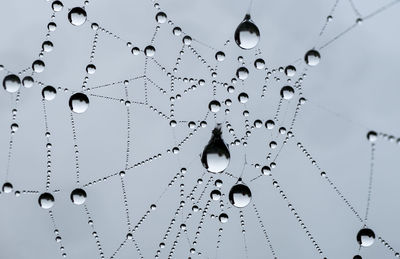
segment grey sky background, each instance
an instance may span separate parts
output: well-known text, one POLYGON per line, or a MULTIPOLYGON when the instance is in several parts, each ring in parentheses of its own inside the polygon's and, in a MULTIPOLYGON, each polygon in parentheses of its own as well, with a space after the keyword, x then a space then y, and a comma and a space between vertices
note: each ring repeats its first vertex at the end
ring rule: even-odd
MULTIPOLYGON (((397 77, 400 39, 398 35, 400 6, 396 5, 364 22, 321 51, 321 61, 317 67, 307 67, 303 60, 306 50, 318 48, 353 24, 358 17, 348 0, 340 0, 333 17, 322 37, 318 35, 335 1, 306 0, 253 1, 251 14, 260 31, 261 37, 258 47, 269 71, 292 64, 296 66, 297 74, 289 84, 284 73, 276 72, 270 78, 265 98, 260 98, 267 71, 253 68, 256 50, 243 51, 234 43, 233 34, 248 9, 249 1, 180 1, 160 1, 160 7, 176 25, 193 38, 192 46, 213 68, 218 64, 214 57, 217 50, 225 51, 226 59, 218 65, 216 81, 229 83, 240 64, 236 59, 241 56, 250 72, 247 80, 235 83, 235 92, 231 94, 220 84, 213 98, 210 72, 186 46, 176 76, 206 80, 205 85, 187 93, 182 92, 195 83, 175 82, 175 91, 183 96, 175 102, 175 120, 184 121, 171 129, 169 121, 150 109, 150 105, 170 116, 170 78, 149 59, 147 77, 168 92, 164 94, 148 82, 149 106, 132 104, 130 108, 131 133, 129 167, 161 152, 161 157, 143 165, 126 171, 124 179, 131 223, 134 227, 153 203, 157 205, 133 235, 143 258, 153 258, 180 202, 179 185, 184 183, 185 197, 196 184, 195 201, 199 198, 211 175, 202 167, 199 155, 208 141, 215 123, 229 121, 239 139, 246 133, 243 109, 250 111, 249 122, 251 126, 257 118, 264 122, 274 117, 280 99, 279 92, 283 85, 292 84, 307 69, 302 86, 302 96, 308 100, 300 109, 293 131, 294 136, 280 152, 272 173, 321 248, 326 258, 351 258, 358 253, 356 235, 362 225, 350 210, 296 145, 300 141, 363 218, 366 210, 371 149, 365 135, 370 129, 400 137, 398 111, 399 81, 397 77), (233 100, 230 108, 223 104, 215 119, 209 114, 206 128, 199 128, 182 146, 178 155, 165 152, 189 135, 188 121, 202 122, 208 110, 208 103, 214 98, 223 103, 226 98, 233 100), (185 178, 166 187, 182 166, 188 169, 185 178), (246 105, 239 103, 236 96, 245 91, 250 97, 246 105), (197 184, 198 177, 203 179, 203 184, 197 184), (227 107, 231 113, 223 114, 227 107)), ((85 7, 89 20, 80 27, 72 26, 67 20, 68 8, 83 5, 82 1, 63 1, 64 7, 54 18, 57 28, 50 36, 55 48, 43 57, 46 67, 43 73, 33 75, 34 80, 69 91, 57 90, 57 97, 46 104, 52 147, 50 191, 58 190, 52 210, 68 258, 101 258, 84 207, 72 204, 69 197, 72 190, 77 188, 74 150, 68 100, 72 92, 81 91, 95 32, 89 27, 92 21, 114 34, 100 31, 94 60, 97 70, 88 80, 88 88, 121 81, 143 75, 145 58, 142 52, 137 56, 131 55, 131 47, 136 46, 142 50, 149 45, 157 23, 154 18, 157 12, 151 1, 115 1, 93 0, 85 7)), ((15 195, 1 192, 0 197, 0 258, 11 259, 40 258, 44 259, 62 257, 49 213, 38 205, 39 194, 46 191, 46 143, 41 91, 43 86, 36 83, 30 89, 22 87, 16 120, 20 128, 15 132, 8 179, 6 175, 9 141, 15 95, 0 90, 0 144, 1 185, 7 181, 12 183, 15 191, 32 190, 40 193, 15 195)), ((276 131, 282 126, 289 128, 300 95, 297 88, 295 98, 282 104, 278 122, 272 133, 264 127, 253 129, 247 145, 230 146, 231 162, 226 171, 235 176, 240 176, 246 152, 249 165, 245 167, 243 179, 252 191, 252 201, 256 206, 278 258, 321 258, 268 176, 250 181, 261 172, 249 164, 267 165, 268 144, 272 139, 278 142, 277 152, 285 138, 276 131)), ((125 98, 124 84, 115 85, 92 90, 87 93, 116 98, 116 100, 90 96, 89 110, 82 114, 74 114, 79 149, 80 185, 117 173, 125 168, 127 133, 126 106, 117 100, 125 98)), ((223 174, 214 176, 197 206, 204 208, 217 178, 221 179, 224 209, 219 209, 220 201, 212 201, 202 223, 195 254, 189 254, 190 244, 196 235, 203 211, 197 212, 186 222, 187 231, 178 238, 173 258, 247 258, 238 209, 229 205, 228 192, 237 179, 223 174), (229 214, 229 221, 223 224, 209 215, 229 214), (220 247, 216 249, 219 228, 223 228, 220 247)), ((0 2, 0 64, 14 73, 29 67, 38 57, 52 13, 51 2, 22 0, 0 2)), ((399 252, 400 246, 398 216, 400 212, 398 182, 398 162, 399 146, 380 137, 376 144, 373 187, 368 226, 399 252)), ((85 204, 90 212, 105 258, 110 258, 127 236, 128 230, 120 177, 114 176, 103 182, 84 188, 88 195, 85 204)), ((251 203, 243 209, 248 259, 273 258, 251 203)), ((155 59, 169 71, 173 69, 182 47, 182 36, 173 36, 171 24, 161 24, 153 45, 156 49, 155 59)), ((167 258, 181 224, 193 205, 192 201, 185 199, 186 205, 177 218, 159 258, 167 258)), ((362 258, 395 258, 394 253, 376 239, 373 246, 361 249, 362 258)), ((144 102, 144 78, 130 81, 127 86, 130 101, 144 102)), ((353 0, 358 12, 364 17, 390 2, 353 0)), ((141 258, 132 240, 128 239, 115 258, 141 258)), ((223 137, 228 144, 235 139, 223 126, 223 137)), ((0 73, 1 81, 8 73, 3 69, 0 73)), ((28 69, 21 77, 32 74, 28 69)))

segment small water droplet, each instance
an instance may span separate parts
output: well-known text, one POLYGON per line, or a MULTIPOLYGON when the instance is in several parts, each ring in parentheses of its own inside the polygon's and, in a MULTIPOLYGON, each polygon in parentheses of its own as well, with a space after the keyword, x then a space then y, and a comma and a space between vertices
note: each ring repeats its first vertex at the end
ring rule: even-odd
POLYGON ((282 87, 282 88, 280 92, 281 97, 286 100, 289 100, 293 98, 294 94, 294 89, 290 86, 286 86, 282 87))
POLYGON ((42 50, 46 52, 51 52, 53 49, 53 43, 50 41, 44 41, 42 45, 42 50))
POLYGON ((229 218, 227 214, 225 213, 221 213, 218 218, 220 219, 218 220, 222 223, 227 223, 229 218))
POLYGON ((264 68, 265 66, 265 61, 263 59, 259 58, 260 59, 256 59, 254 63, 255 68, 260 70, 264 68))
POLYGON ((285 74, 289 77, 293 77, 296 73, 296 68, 292 65, 290 65, 286 67, 285 70, 285 74))
POLYGON ((43 72, 45 68, 45 63, 41 60, 35 60, 32 65, 32 68, 34 72, 39 73, 43 72))
POLYGON ((153 57, 155 54, 156 50, 154 46, 150 45, 146 47, 145 47, 144 51, 145 55, 149 57, 153 57))
POLYGON ((317 51, 313 49, 311 50, 309 50, 305 55, 305 59, 304 57, 306 64, 308 64, 310 66, 315 66, 319 64, 320 60, 320 53, 317 51))
POLYGON ((223 61, 225 58, 225 53, 221 51, 218 51, 217 53, 216 51, 215 58, 217 61, 223 61))
POLYGON ((57 0, 58 1, 54 1, 52 4, 52 7, 53 11, 58 12, 62 10, 63 9, 63 5, 62 2, 57 0))
POLYGON ((221 197, 221 192, 218 190, 213 190, 212 192, 211 190, 210 197, 211 199, 215 201, 219 200, 221 197))
POLYGON ((42 89, 42 96, 45 100, 49 101, 53 100, 56 96, 57 92, 55 88, 52 86, 47 86, 42 89))
POLYGON ((249 72, 247 68, 245 67, 241 67, 237 69, 236 74, 236 75, 239 79, 244 80, 248 78, 249 72))
POLYGON ((40 207, 44 209, 51 209, 49 208, 53 207, 54 203, 55 200, 53 195, 49 193, 45 192, 47 193, 42 193, 39 197, 38 202, 40 207))
POLYGON ((249 97, 247 93, 242 92, 242 93, 239 94, 238 97, 239 102, 244 104, 247 103, 248 99, 249 99, 249 97))
POLYGON ((86 111, 88 109, 89 105, 89 100, 87 96, 85 94, 81 93, 76 93, 72 95, 69 100, 69 106, 71 110, 72 111, 76 113, 82 113, 86 111))
POLYGON ((155 18, 158 23, 162 24, 166 22, 167 21, 167 17, 166 13, 162 12, 158 12, 160 13, 157 13, 155 18))
POLYGON ((213 100, 209 103, 209 107, 208 105, 210 111, 214 113, 217 113, 220 109, 221 105, 219 101, 215 100, 213 100))
POLYGON ((377 132, 373 131, 369 131, 367 134, 367 139, 371 142, 376 142, 378 137, 378 136, 377 132))
POLYGON ((88 64, 86 68, 86 72, 89 74, 94 74, 96 71, 96 66, 93 64, 88 64))
POLYGON ((78 189, 74 189, 71 193, 70 198, 73 203, 77 205, 82 205, 86 200, 87 195, 86 193, 83 189, 77 188, 78 189))

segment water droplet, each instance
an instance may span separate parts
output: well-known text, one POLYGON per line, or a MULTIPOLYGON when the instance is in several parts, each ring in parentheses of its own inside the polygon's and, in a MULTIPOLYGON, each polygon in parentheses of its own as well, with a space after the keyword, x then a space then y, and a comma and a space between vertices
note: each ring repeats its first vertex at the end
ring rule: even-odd
POLYGON ((369 131, 367 134, 367 139, 371 142, 376 142, 378 137, 378 136, 377 132, 373 131, 369 131))
POLYGON ((13 189, 13 185, 11 183, 7 182, 5 183, 4 183, 2 187, 2 191, 5 193, 11 193, 13 189))
POLYGON ((268 129, 273 129, 275 125, 274 121, 272 120, 267 120, 265 124, 265 127, 268 129))
POLYGON ((149 57, 153 57, 155 54, 156 50, 154 46, 150 45, 146 47, 145 47, 144 51, 145 55, 149 57))
POLYGON ((236 29, 234 36, 236 42, 239 47, 243 49, 251 49, 255 47, 258 43, 260 38, 260 34, 259 30, 252 20, 251 19, 250 14, 246 14, 242 22, 240 23, 236 29))
POLYGON ((294 89, 290 86, 286 86, 282 87, 282 88, 280 92, 281 97, 286 100, 289 100, 293 98, 294 94, 294 89))
POLYGON ((187 44, 187 46, 191 44, 192 40, 193 39, 189 36, 187 35, 183 37, 182 41, 186 46, 187 44))
POLYGON ((307 52, 304 59, 305 59, 306 64, 308 64, 310 66, 317 66, 320 61, 320 53, 317 51, 313 49, 307 52))
POLYGON ((364 228, 360 230, 357 235, 357 241, 360 245, 364 247, 368 247, 372 245, 374 243, 375 239, 375 235, 373 231, 371 229, 367 228, 364 228))
POLYGON ((79 7, 75 7, 71 9, 68 14, 68 19, 71 24, 75 26, 80 26, 82 25, 86 22, 87 18, 87 14, 85 10, 83 8, 79 7))
POLYGON ((218 190, 213 190, 212 192, 211 190, 210 197, 211 199, 215 201, 219 200, 221 197, 221 192, 218 190))
POLYGON ((221 51, 218 51, 215 55, 215 59, 218 61, 223 61, 225 58, 225 53, 221 51))
POLYGON ((214 113, 217 113, 220 109, 221 105, 219 101, 215 100, 212 100, 209 104, 209 110, 214 113))
POLYGON ((45 68, 45 63, 41 60, 35 60, 32 65, 32 68, 34 72, 39 73, 43 72, 45 68))
POLYGON ((49 101, 54 99, 55 98, 57 93, 56 89, 52 86, 47 86, 42 89, 42 96, 44 99, 49 101))
POLYGON ((225 213, 221 213, 219 216, 219 221, 222 223, 227 223, 229 218, 227 214, 225 213))
POLYGON ((89 100, 87 96, 85 94, 81 93, 76 93, 72 95, 69 100, 69 106, 71 110, 72 111, 76 113, 82 113, 86 111, 88 109, 89 105, 89 100))
POLYGON ((3 80, 3 86, 6 91, 10 93, 13 93, 18 91, 21 85, 21 83, 20 79, 17 75, 13 74, 11 74, 6 76, 5 76, 3 80))
POLYGON ((239 79, 244 80, 248 78, 249 72, 247 68, 245 67, 241 67, 237 69, 236 74, 236 75, 239 79))
POLYGON ((219 124, 212 130, 212 135, 208 143, 204 149, 201 157, 201 161, 204 167, 210 172, 215 173, 219 173, 223 171, 228 167, 230 160, 230 154, 229 150, 227 146, 222 138, 222 134, 221 125, 219 124))
POLYGON ((42 193, 39 197, 38 202, 40 207, 44 209, 50 209, 54 204, 54 196, 52 194, 45 192, 47 193, 42 193))
POLYGON ((256 59, 254 63, 255 68, 260 70, 264 68, 265 66, 265 61, 263 59, 259 58, 260 59, 256 59))
POLYGON ((88 64, 86 68, 86 72, 89 74, 94 74, 96 71, 96 66, 93 64, 88 64))
POLYGON ((156 18, 155 16, 157 22, 161 24, 165 23, 167 21, 167 17, 166 13, 162 12, 160 12, 156 14, 156 18))
POLYGON ((248 186, 241 183, 238 183, 232 187, 229 193, 229 199, 232 205, 238 208, 242 208, 247 206, 250 203, 251 199, 251 192, 248 186))
POLYGON ((61 1, 55 1, 52 3, 52 7, 53 11, 58 12, 62 10, 63 9, 63 5, 61 1))
POLYGON ((292 65, 290 65, 286 67, 285 70, 285 74, 289 77, 293 77, 296 73, 296 68, 292 65))
POLYGON ((57 27, 56 23, 52 22, 50 22, 47 27, 49 31, 55 31, 57 27))
POLYGON ((363 258, 359 255, 356 255, 352 258, 355 259, 361 259, 363 258))
POLYGON ((11 126, 11 131, 15 133, 19 128, 19 125, 16 123, 12 123, 11 126))
POLYGON ((239 102, 244 104, 247 103, 248 99, 249 99, 249 97, 247 93, 242 92, 242 93, 239 94, 238 97, 239 102))
POLYGON ((72 202, 77 205, 81 205, 85 202, 87 195, 85 191, 83 189, 77 188, 72 191, 70 197, 72 202))
POLYGON ((176 36, 180 36, 182 32, 181 28, 179 27, 174 27, 173 30, 173 34, 176 36))
POLYGON ((140 50, 138 47, 134 47, 131 49, 131 53, 134 55, 139 55, 140 51, 140 50))
POLYGON ((34 80, 31 76, 27 76, 25 77, 24 77, 22 81, 22 85, 27 88, 31 88, 33 86, 34 80))
POLYGON ((51 52, 53 49, 53 43, 50 41, 44 41, 42 45, 42 50, 46 52, 51 52))

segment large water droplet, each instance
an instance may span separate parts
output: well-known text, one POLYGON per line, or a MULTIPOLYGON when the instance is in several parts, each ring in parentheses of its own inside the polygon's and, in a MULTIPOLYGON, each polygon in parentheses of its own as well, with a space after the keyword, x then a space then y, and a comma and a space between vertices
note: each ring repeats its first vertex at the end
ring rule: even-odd
POLYGON ((85 202, 87 195, 85 191, 83 189, 77 188, 72 191, 70 197, 72 202, 77 205, 81 205, 85 202))
POLYGON ((56 89, 52 86, 47 86, 42 89, 42 96, 44 99, 49 101, 54 99, 55 98, 57 93, 56 89))
POLYGON ((214 113, 217 113, 220 109, 221 105, 219 101, 215 100, 212 100, 209 104, 209 110, 214 113))
POLYGON ((213 190, 212 192, 211 190, 210 197, 211 199, 215 201, 219 200, 221 197, 221 192, 218 190, 213 190))
POLYGON ((52 7, 53 11, 58 12, 62 10, 63 9, 63 5, 61 1, 56 0, 56 2, 55 0, 52 4, 52 7))
POLYGON ((71 110, 72 111, 76 113, 81 113, 85 112, 88 108, 89 104, 89 100, 87 96, 85 94, 81 93, 76 93, 72 95, 69 100, 69 106, 71 110))
POLYGON ((364 228, 360 230, 357 235, 357 241, 360 245, 364 247, 368 247, 372 245, 374 243, 375 239, 375 235, 373 231, 371 229, 367 228, 364 228))
POLYGON ((367 139, 371 142, 376 142, 378 137, 378 136, 377 132, 373 131, 369 131, 367 134, 367 139))
POLYGON ((304 59, 305 59, 306 64, 308 64, 310 66, 317 66, 320 61, 320 53, 317 51, 313 49, 307 52, 304 59))
POLYGON ((21 85, 21 83, 20 79, 17 75, 13 74, 11 74, 6 76, 5 76, 3 80, 3 86, 6 91, 10 93, 13 93, 18 91, 21 85))
POLYGON ((259 30, 252 20, 251 19, 250 14, 246 14, 242 22, 240 23, 236 29, 234 36, 236 42, 239 47, 243 49, 251 49, 255 47, 258 43, 260 38, 260 34, 259 30))
POLYGON ((217 53, 216 51, 215 58, 217 61, 223 61, 225 58, 225 53, 221 51, 218 51, 217 53))
POLYGON ((280 94, 283 99, 289 100, 293 98, 294 94, 294 89, 290 86, 286 86, 282 87, 282 88, 280 92, 280 94))
POLYGON ((247 68, 245 67, 241 67, 237 69, 236 74, 236 75, 239 79, 244 80, 248 78, 249 72, 247 68))
POLYGON ((232 187, 229 193, 229 199, 232 205, 236 207, 241 208, 245 207, 250 203, 251 199, 251 192, 248 186, 243 184, 244 183, 238 183, 232 187))
POLYGON ((13 189, 13 185, 11 183, 7 182, 5 183, 4 183, 2 187, 2 191, 5 193, 11 193, 13 189))
POLYGON ((42 45, 42 50, 46 52, 51 52, 53 49, 53 43, 50 41, 44 41, 42 45))
POLYGON ((292 65, 290 65, 286 67, 285 70, 285 74, 289 77, 293 77, 296 73, 296 68, 292 65))
POLYGON ((34 72, 39 73, 43 72, 45 68, 45 63, 41 60, 35 60, 32 65, 32 68, 34 72))
POLYGON ((146 47, 145 47, 144 51, 145 55, 149 57, 153 57, 155 54, 156 50, 154 46, 150 45, 146 47))
POLYGON ((166 22, 167 21, 167 17, 166 13, 162 12, 160 12, 156 14, 156 21, 161 24, 166 22))
POLYGON ((54 196, 52 194, 45 192, 47 193, 42 193, 39 197, 38 202, 41 208, 46 209, 50 209, 54 204, 54 196))
POLYGON ((201 161, 204 167, 210 172, 215 173, 219 173, 223 171, 228 167, 230 160, 230 154, 229 150, 227 146, 222 138, 222 131, 219 123, 212 132, 212 135, 208 143, 204 149, 201 157, 201 161))
POLYGON ((221 213, 219 216, 219 221, 222 223, 227 223, 229 218, 227 214, 225 213, 221 213))
POLYGON ((80 26, 84 24, 86 22, 87 18, 87 14, 85 10, 83 8, 79 7, 73 7, 68 14, 68 19, 71 24, 75 26, 80 26))

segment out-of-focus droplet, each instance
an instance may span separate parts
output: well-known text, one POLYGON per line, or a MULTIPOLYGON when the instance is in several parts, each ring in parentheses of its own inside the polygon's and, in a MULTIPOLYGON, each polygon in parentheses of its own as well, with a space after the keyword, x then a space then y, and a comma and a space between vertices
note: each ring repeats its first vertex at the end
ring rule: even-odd
POLYGON ((247 93, 242 92, 242 93, 239 94, 238 97, 239 102, 244 104, 247 103, 248 99, 249 99, 249 97, 247 93))
POLYGON ((167 21, 167 17, 166 13, 162 12, 160 12, 156 14, 156 18, 155 16, 157 22, 161 24, 165 23, 167 21))
POLYGON ((234 37, 235 39, 236 44, 241 48, 246 50, 254 48, 258 43, 260 38, 260 33, 258 28, 255 24, 251 19, 250 14, 246 14, 243 20, 238 26, 235 31, 234 37))
POLYGON ((96 66, 93 64, 88 64, 86 68, 87 73, 90 74, 94 74, 96 71, 96 66))
POLYGON ((265 66, 265 61, 261 58, 259 58, 255 60, 254 64, 255 68, 260 70, 264 68, 265 66))
POLYGON ((154 46, 150 45, 146 47, 145 46, 144 52, 147 57, 153 57, 155 54, 156 50, 154 46))
POLYGON ((237 69, 236 74, 236 75, 239 79, 244 80, 248 78, 249 72, 247 68, 245 67, 241 67, 237 69))
POLYGON ((71 110, 72 111, 76 113, 82 113, 86 111, 88 109, 89 105, 89 100, 87 96, 85 94, 81 93, 76 93, 72 95, 69 100, 69 106, 71 110))
POLYGON ((352 258, 355 259, 361 259, 363 258, 359 255, 356 255, 352 258))
POLYGON ((215 58, 217 61, 223 61, 225 58, 225 53, 221 51, 218 51, 217 53, 216 51, 215 58))
POLYGON ((73 203, 77 205, 81 205, 85 202, 87 195, 85 191, 83 189, 77 188, 78 189, 74 189, 71 193, 70 198, 73 203))
POLYGON ((280 92, 281 97, 286 100, 289 100, 293 98, 294 94, 294 89, 290 86, 286 86, 282 87, 282 88, 280 92))
POLYGON ((55 88, 52 86, 47 86, 42 89, 42 96, 45 100, 49 101, 53 100, 56 96, 57 92, 55 88))
POLYGON ((224 171, 228 167, 230 160, 230 154, 229 150, 222 137, 222 132, 220 123, 212 130, 212 135, 208 143, 204 149, 201 157, 201 161, 203 165, 209 172, 216 173, 220 173, 224 171))
POLYGON ((357 241, 360 245, 364 247, 368 247, 372 245, 374 243, 375 239, 375 235, 373 231, 371 229, 367 228, 364 228, 360 230, 357 235, 357 241))
POLYGON ((53 49, 53 43, 50 41, 44 41, 42 44, 42 50, 46 52, 51 52, 53 49))
POLYGON ((2 187, 2 191, 5 193, 11 193, 13 190, 13 185, 9 182, 5 182, 7 183, 4 183, 2 187))
POLYGON ((225 213, 221 213, 218 218, 220 219, 218 220, 222 223, 227 223, 229 218, 227 214, 225 213))
POLYGON ((233 206, 238 207, 236 208, 241 208, 245 207, 250 203, 252 196, 251 192, 248 186, 243 184, 239 178, 239 183, 235 184, 231 189, 229 193, 229 200, 233 206))
POLYGON ((11 126, 11 131, 15 133, 19 128, 19 125, 16 123, 12 123, 11 126))
POLYGON ((220 109, 221 105, 219 101, 215 100, 213 100, 209 103, 209 107, 208 105, 210 111, 214 113, 217 113, 220 109))
POLYGON ((53 11, 58 12, 62 10, 63 9, 63 5, 61 1, 55 0, 57 1, 53 1, 52 6, 53 11))
POLYGON ((38 201, 40 207, 44 209, 51 209, 49 208, 53 207, 54 203, 55 200, 53 195, 49 193, 45 192, 40 195, 38 201))
POLYGON ((296 73, 296 68, 292 65, 290 65, 286 67, 285 70, 285 74, 289 77, 293 77, 296 73))
POLYGON ((304 58, 307 65, 308 64, 310 66, 315 66, 319 64, 320 60, 320 53, 317 51, 313 49, 311 50, 310 50, 306 53, 304 58))
POLYGON ((377 132, 373 131, 369 131, 367 134, 367 139, 372 143, 377 141, 378 136, 377 132))
POLYGON ((20 89, 21 83, 20 79, 17 75, 13 74, 11 74, 6 76, 5 76, 3 80, 3 86, 6 91, 10 93, 14 93, 18 91, 20 89))
POLYGON ((83 8, 79 7, 75 7, 71 9, 68 14, 68 19, 71 24, 75 26, 80 26, 82 25, 86 22, 87 18, 87 14, 85 10, 83 8))
POLYGON ((219 200, 221 197, 221 192, 218 190, 213 190, 212 192, 211 190, 210 197, 211 199, 215 201, 219 200))
POLYGON ((32 64, 32 68, 34 72, 39 73, 43 72, 45 68, 45 63, 41 60, 35 60, 32 64))
POLYGON ((34 80, 31 76, 25 76, 22 81, 22 85, 26 88, 31 88, 33 86, 34 80))

